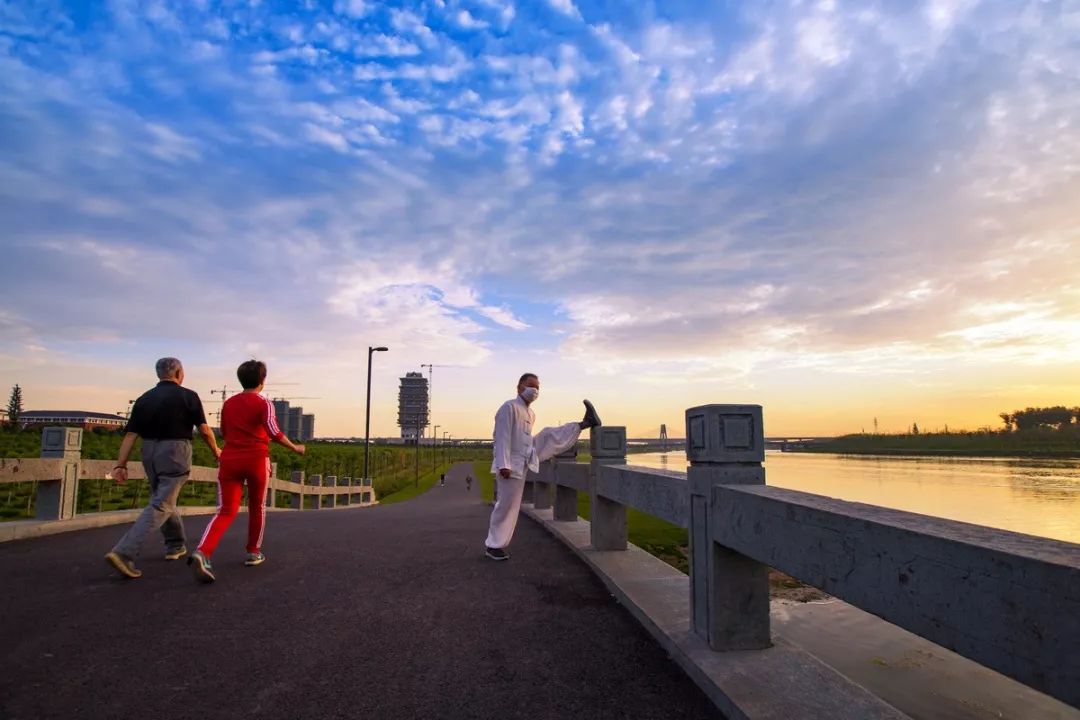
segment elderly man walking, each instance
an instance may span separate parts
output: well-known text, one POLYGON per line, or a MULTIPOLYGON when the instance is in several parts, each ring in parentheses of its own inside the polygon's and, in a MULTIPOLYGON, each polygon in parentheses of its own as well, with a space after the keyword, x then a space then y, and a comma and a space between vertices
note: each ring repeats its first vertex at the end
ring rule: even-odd
POLYGON ((538 398, 540 385, 538 377, 530 372, 520 377, 515 398, 505 402, 496 413, 494 431, 494 453, 492 472, 496 474, 496 498, 485 543, 487 556, 498 561, 510 559, 505 549, 509 545, 516 527, 527 471, 538 472, 540 463, 572 447, 583 430, 602 425, 591 402, 583 400, 586 410, 583 421, 542 429, 534 438, 531 433, 536 418, 530 406, 538 398))
POLYGON ((194 391, 181 387, 185 375, 179 359, 168 357, 157 360, 156 371, 159 381, 156 386, 139 397, 133 405, 113 475, 118 485, 127 481, 127 462, 137 438, 142 437, 142 461, 151 489, 149 503, 130 528, 105 557, 108 563, 126 578, 138 578, 143 573, 134 565, 147 534, 160 527, 165 543, 165 560, 176 560, 187 554, 185 531, 177 505, 180 490, 189 477, 191 468, 193 428, 197 428, 216 459, 221 456, 215 437, 207 423, 201 400, 194 391))

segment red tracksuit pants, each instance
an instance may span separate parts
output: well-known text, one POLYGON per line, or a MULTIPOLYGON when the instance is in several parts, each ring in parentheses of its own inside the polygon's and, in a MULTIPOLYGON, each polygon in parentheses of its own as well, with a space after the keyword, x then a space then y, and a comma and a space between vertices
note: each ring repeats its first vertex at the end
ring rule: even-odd
POLYGON ((269 457, 228 457, 222 456, 219 467, 219 503, 217 512, 208 525, 197 548, 209 559, 223 535, 232 523, 239 509, 244 483, 248 485, 248 530, 246 550, 250 553, 260 552, 265 525, 265 503, 270 467, 269 457))

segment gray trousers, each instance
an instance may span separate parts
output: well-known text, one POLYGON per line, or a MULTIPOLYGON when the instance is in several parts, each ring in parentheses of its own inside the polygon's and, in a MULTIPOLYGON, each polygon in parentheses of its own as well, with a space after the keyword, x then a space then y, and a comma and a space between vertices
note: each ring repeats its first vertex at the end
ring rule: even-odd
POLYGON ((117 543, 113 551, 132 558, 137 558, 147 535, 157 528, 161 529, 167 549, 179 548, 187 543, 182 520, 177 505, 179 494, 185 482, 189 479, 192 457, 192 446, 189 440, 143 440, 142 442, 142 461, 150 486, 150 498, 148 504, 139 515, 134 524, 117 543))

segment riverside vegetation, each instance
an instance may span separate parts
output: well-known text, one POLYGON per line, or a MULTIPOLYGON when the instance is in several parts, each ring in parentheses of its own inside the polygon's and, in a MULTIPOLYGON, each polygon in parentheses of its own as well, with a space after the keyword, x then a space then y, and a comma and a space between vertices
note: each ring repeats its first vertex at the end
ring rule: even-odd
POLYGON ((932 432, 893 434, 877 434, 861 433, 842 436, 830 440, 806 444, 800 451, 822 453, 900 455, 993 456, 1060 458, 1080 458, 1080 425, 1072 424, 1057 428, 1044 426, 1029 429, 997 431, 987 429, 970 432, 932 432))
MULTIPOLYGON (((410 498, 430 487, 451 463, 490 456, 490 449, 463 447, 439 447, 434 455, 431 446, 420 446, 420 481, 415 488, 416 447, 411 446, 370 445, 369 468, 376 496, 381 503, 392 503, 410 498)), ((363 475, 364 449, 362 444, 306 443, 307 452, 302 458, 276 445, 271 447, 271 461, 277 463, 277 478, 288 479, 293 470, 303 470, 308 475, 314 474, 359 477, 363 475)), ((122 487, 102 478, 85 480, 79 483, 77 513, 140 508, 149 494, 146 480, 131 480, 122 487)), ((0 521, 34 518, 35 482, 0 484, 0 521)), ((0 458, 34 458, 40 455, 40 427, 17 431, 7 428, 0 431, 0 458)), ((122 434, 117 432, 87 432, 83 434, 82 457, 86 459, 116 459, 122 434)), ((181 506, 212 506, 216 504, 216 487, 214 483, 190 482, 182 489, 180 501, 181 506)), ((212 455, 200 440, 193 443, 193 466, 214 466, 212 455)), ((277 498, 277 507, 289 507, 289 497, 282 492, 277 498)), ((131 462, 138 462, 141 443, 136 443, 131 462)))

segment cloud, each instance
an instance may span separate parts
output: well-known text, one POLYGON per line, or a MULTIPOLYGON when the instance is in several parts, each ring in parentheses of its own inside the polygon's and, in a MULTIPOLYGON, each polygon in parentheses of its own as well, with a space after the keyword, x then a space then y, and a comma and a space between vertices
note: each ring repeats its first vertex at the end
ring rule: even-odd
POLYGON ((460 27, 469 30, 476 30, 485 29, 489 27, 488 23, 474 17, 468 10, 462 9, 455 14, 455 20, 460 27))
POLYGON ((557 11, 567 16, 580 20, 582 16, 580 12, 572 0, 547 0, 548 5, 557 11))
POLYGON ((353 19, 358 19, 364 17, 369 11, 368 3, 364 0, 335 0, 334 5, 334 11, 353 19))

